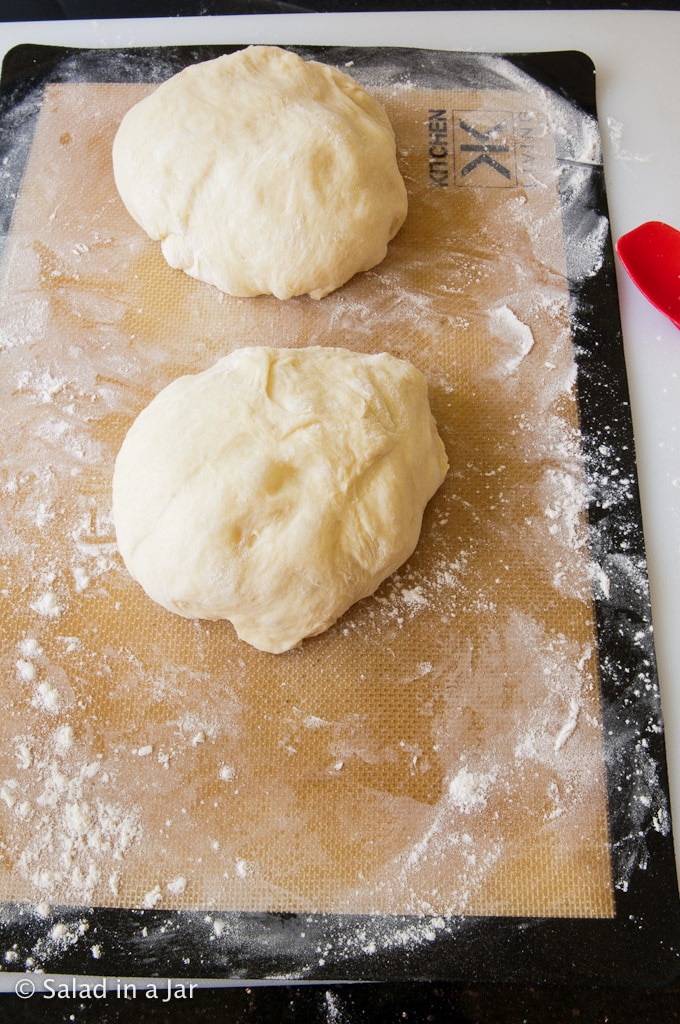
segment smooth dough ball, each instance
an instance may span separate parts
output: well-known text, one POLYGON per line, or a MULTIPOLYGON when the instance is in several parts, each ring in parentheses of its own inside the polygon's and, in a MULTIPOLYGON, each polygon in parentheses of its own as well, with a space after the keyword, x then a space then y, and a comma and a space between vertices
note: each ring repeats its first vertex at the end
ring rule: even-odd
POLYGON ((339 348, 282 349, 250 347, 236 350, 202 373, 180 377, 158 394, 133 423, 117 456, 113 480, 113 512, 119 548, 129 571, 154 601, 185 617, 231 620, 240 638, 262 650, 277 654, 326 629, 352 604, 371 593, 412 554, 419 537, 425 505, 443 481, 449 464, 429 406, 425 377, 410 363, 387 354, 358 354, 339 348))
POLYGON ((349 76, 334 68, 273 46, 255 46, 189 67, 165 82, 124 115, 113 145, 115 183, 130 214, 153 239, 160 240, 167 263, 234 296, 272 294, 283 299, 307 293, 318 299, 381 261, 407 213, 406 189, 397 166, 394 133, 383 107, 349 76))

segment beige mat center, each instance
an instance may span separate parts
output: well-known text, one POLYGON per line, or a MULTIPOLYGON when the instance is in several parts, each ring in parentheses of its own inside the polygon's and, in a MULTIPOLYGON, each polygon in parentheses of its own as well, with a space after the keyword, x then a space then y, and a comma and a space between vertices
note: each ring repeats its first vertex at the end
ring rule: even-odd
POLYGON ((48 87, 16 207, 0 280, 1 550, 2 717, 0 767, 0 893, 3 898, 95 905, 259 910, 609 917, 613 912, 597 665, 562 230, 552 136, 539 94, 388 89, 379 94, 392 120, 410 200, 409 216, 383 264, 323 300, 232 299, 171 269, 126 213, 115 191, 110 162, 112 136, 123 112, 147 90, 137 85, 69 84, 48 87), (411 561, 326 633, 284 656, 263 655, 238 641, 229 623, 186 622, 153 605, 129 577, 117 553, 110 515, 110 480, 116 451, 133 417, 175 375, 204 369, 236 346, 331 344, 407 357, 424 372, 452 470, 427 511, 420 544, 411 561))

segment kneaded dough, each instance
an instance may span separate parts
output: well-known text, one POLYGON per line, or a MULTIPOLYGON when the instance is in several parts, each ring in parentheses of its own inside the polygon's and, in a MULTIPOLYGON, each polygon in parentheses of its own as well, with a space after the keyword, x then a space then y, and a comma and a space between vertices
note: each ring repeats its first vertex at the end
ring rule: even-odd
POLYGON ((318 299, 381 261, 407 213, 406 189, 397 165, 394 133, 383 107, 350 77, 336 69, 274 46, 255 46, 189 67, 165 82, 125 114, 113 143, 113 163, 116 186, 130 214, 153 239, 160 240, 167 263, 236 297, 271 293, 282 299, 307 293, 318 299))
POLYGON ((419 539, 424 508, 445 477, 449 464, 430 409, 425 378, 411 363, 386 354, 360 354, 339 348, 282 349, 249 347, 238 349, 204 372, 178 378, 154 398, 133 423, 117 456, 113 479, 113 513, 119 548, 129 571, 154 601, 181 616, 231 620, 240 638, 266 652, 281 653, 329 627, 351 604, 370 594, 411 555, 419 539))

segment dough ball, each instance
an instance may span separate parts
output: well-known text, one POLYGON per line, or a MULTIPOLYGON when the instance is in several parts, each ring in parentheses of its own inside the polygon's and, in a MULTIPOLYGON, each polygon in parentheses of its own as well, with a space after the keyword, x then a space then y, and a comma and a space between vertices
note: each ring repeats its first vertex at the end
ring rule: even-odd
POLYGON ((318 299, 385 258, 388 242, 403 224, 407 209, 406 190, 396 162, 394 133, 382 106, 347 75, 334 68, 273 46, 255 46, 187 68, 167 81, 125 114, 113 144, 113 162, 116 184, 129 213, 152 238, 160 240, 167 263, 232 295, 246 296, 271 293, 282 299, 307 293, 318 299))
POLYGON ((113 479, 113 513, 120 552, 130 572, 154 601, 185 617, 231 620, 240 638, 262 650, 277 654, 326 629, 353 603, 366 596, 411 555, 418 541, 424 507, 447 473, 447 459, 429 407, 425 377, 408 362, 386 354, 358 354, 339 348, 279 349, 251 347, 236 350, 202 373, 180 377, 159 393, 133 423, 118 454, 113 479))

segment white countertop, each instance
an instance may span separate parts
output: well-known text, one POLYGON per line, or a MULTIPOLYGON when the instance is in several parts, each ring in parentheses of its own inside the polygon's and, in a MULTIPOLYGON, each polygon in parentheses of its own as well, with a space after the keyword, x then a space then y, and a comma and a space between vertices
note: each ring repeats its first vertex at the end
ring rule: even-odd
MULTIPOLYGON (((577 49, 586 52, 596 64, 597 103, 602 136, 611 227, 614 239, 645 220, 660 219, 680 227, 680 138, 677 115, 680 75, 677 41, 680 34, 680 12, 603 11, 461 12, 419 13, 307 14, 121 20, 0 23, 0 56, 20 42, 87 47, 222 43, 253 43, 412 46, 437 49, 507 52, 577 49)), ((643 299, 619 266, 621 312, 632 405, 670 779, 671 801, 675 811, 675 849, 680 863, 680 533, 680 332, 643 299)))

